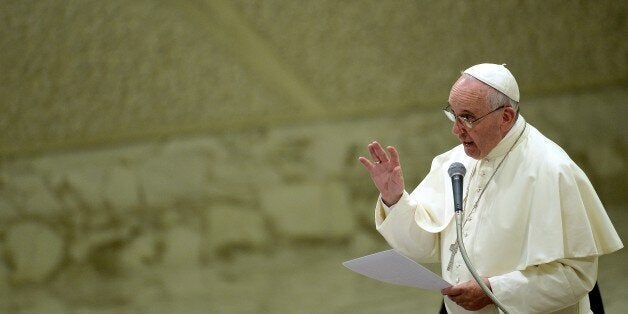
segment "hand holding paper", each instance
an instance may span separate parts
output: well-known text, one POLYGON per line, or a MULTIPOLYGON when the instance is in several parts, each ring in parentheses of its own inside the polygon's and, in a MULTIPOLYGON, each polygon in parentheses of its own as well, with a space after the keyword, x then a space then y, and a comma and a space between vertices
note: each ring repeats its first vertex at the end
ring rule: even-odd
POLYGON ((365 276, 385 282, 393 284, 440 291, 443 289, 452 286, 448 282, 421 265, 393 249, 391 249, 351 260, 343 263, 344 266, 352 270, 365 276))

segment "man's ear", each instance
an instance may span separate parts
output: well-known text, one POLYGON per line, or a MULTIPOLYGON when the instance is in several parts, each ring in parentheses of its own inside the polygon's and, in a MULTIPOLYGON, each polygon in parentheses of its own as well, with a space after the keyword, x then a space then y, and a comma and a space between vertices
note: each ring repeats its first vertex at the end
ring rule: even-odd
POLYGON ((505 107, 504 111, 502 115, 502 124, 503 131, 508 131, 515 121, 517 116, 517 112, 514 108, 510 107, 505 107))

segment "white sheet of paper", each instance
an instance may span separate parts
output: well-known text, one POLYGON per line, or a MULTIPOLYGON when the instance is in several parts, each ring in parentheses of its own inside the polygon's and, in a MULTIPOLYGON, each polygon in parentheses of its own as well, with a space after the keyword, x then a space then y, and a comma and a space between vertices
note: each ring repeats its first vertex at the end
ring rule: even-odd
POLYGON ((352 270, 365 276, 388 283, 399 285, 439 291, 450 286, 448 282, 428 269, 393 249, 391 249, 344 262, 343 265, 352 270))

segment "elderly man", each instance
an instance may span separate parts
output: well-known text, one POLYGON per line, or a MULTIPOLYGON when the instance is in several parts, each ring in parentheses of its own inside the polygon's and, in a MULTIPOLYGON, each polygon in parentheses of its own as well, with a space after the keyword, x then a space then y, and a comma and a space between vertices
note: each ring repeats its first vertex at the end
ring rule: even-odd
POLYGON ((497 313, 497 308, 474 281, 461 256, 457 246, 451 181, 446 169, 454 162, 461 162, 467 169, 463 190, 463 238, 469 257, 486 284, 500 302, 512 313, 586 313, 590 312, 587 294, 596 282, 598 256, 616 251, 623 246, 590 182, 582 171, 560 147, 545 137, 519 114, 519 89, 514 77, 502 64, 479 64, 466 69, 452 87, 444 113, 453 123, 452 131, 462 144, 434 158, 430 172, 412 193, 407 194, 397 149, 391 146, 384 149, 377 141, 367 145, 372 159, 360 157, 359 161, 365 166, 380 193, 375 212, 376 228, 393 248, 420 262, 441 262, 443 278, 454 285, 443 290, 448 313, 463 313, 470 311, 497 313))

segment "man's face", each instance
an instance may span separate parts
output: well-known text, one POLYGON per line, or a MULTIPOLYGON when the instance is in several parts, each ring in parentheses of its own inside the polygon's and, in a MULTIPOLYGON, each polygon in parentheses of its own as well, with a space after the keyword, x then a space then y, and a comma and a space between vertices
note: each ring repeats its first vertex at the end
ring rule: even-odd
MULTIPOLYGON (((488 115, 473 125, 471 129, 466 128, 463 124, 457 121, 453 126, 452 131, 458 138, 463 145, 466 154, 475 159, 481 159, 487 156, 492 149, 498 144, 505 135, 500 128, 502 120, 502 114, 503 108, 495 112, 488 115)), ((456 116, 468 117, 472 121, 488 113, 492 110, 486 102, 486 96, 490 87, 475 79, 467 77, 461 77, 452 87, 449 98, 449 103, 456 116)))

